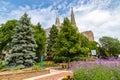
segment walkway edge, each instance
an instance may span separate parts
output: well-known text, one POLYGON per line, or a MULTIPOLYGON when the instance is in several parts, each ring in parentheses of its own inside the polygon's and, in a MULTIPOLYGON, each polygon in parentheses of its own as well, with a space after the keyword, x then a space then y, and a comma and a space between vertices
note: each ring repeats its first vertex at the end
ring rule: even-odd
POLYGON ((24 79, 25 80, 35 80, 41 78, 42 78, 53 75, 62 73, 63 72, 71 72, 69 71, 59 71, 61 72, 52 73, 48 74, 35 77, 24 79))

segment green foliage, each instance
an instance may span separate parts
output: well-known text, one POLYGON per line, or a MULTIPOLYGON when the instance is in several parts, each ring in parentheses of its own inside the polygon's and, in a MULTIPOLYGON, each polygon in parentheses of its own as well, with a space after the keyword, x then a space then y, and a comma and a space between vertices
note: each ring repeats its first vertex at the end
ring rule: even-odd
POLYGON ((56 44, 56 39, 58 36, 58 30, 56 26, 54 24, 50 30, 50 32, 47 42, 47 49, 46 56, 48 60, 53 60, 54 54, 55 54, 56 44))
POLYGON ((36 42, 38 46, 36 49, 37 62, 38 62, 40 58, 40 54, 41 55, 45 53, 45 49, 46 37, 44 29, 42 29, 40 23, 38 23, 37 26, 33 26, 32 24, 32 27, 34 30, 33 34, 36 42))
POLYGON ((80 33, 79 34, 81 45, 81 47, 88 47, 89 41, 85 36, 80 33))
MULTIPOLYGON (((120 41, 118 39, 110 37, 104 36, 103 37, 99 39, 100 43, 101 44, 103 49, 104 49, 104 51, 107 51, 109 54, 109 56, 118 56, 120 53, 120 41)), ((102 52, 101 51, 101 53, 102 53, 102 52)), ((104 52, 104 53, 105 53, 105 52, 104 52)))
POLYGON ((110 57, 110 55, 108 51, 103 47, 99 47, 99 55, 97 55, 103 57, 101 58, 106 58, 110 57))
POLYGON ((66 58, 67 61, 71 59, 76 56, 80 55, 81 51, 79 34, 76 28, 73 26, 72 25, 68 19, 69 18, 65 18, 63 23, 61 27, 60 26, 60 31, 58 35, 58 39, 57 37, 56 42, 57 40, 56 45, 57 45, 56 50, 56 55, 54 56, 57 56, 61 57, 61 56, 66 58))
POLYGON ((67 57, 61 56, 54 56, 54 59, 53 59, 55 63, 58 63, 67 62, 67 57))
POLYGON ((94 67, 88 68, 80 68, 75 70, 73 74, 74 76, 74 80, 120 80, 119 71, 117 71, 114 69, 102 66, 95 66, 97 67, 92 68, 94 67))
POLYGON ((87 56, 86 58, 83 54, 83 56, 78 56, 73 58, 72 61, 86 61, 87 60, 87 56))
POLYGON ((35 65, 35 66, 32 67, 32 70, 41 70, 41 68, 40 67, 35 65))
POLYGON ((35 51, 36 51, 35 49, 37 46, 32 34, 32 29, 30 27, 30 18, 27 17, 29 16, 25 13, 20 19, 18 23, 18 25, 14 30, 15 33, 14 34, 12 38, 13 38, 11 42, 11 54, 10 52, 6 58, 5 63, 5 64, 7 68, 25 68, 33 66, 35 62, 34 60, 36 59, 36 55, 35 51))
POLYGON ((89 41, 84 35, 80 34, 79 34, 81 45, 81 46, 83 49, 83 53, 87 53, 84 55, 87 55, 89 51, 90 54, 91 49, 92 50, 97 50, 97 42, 93 41, 89 41))
MULTIPOLYGON (((52 61, 43 61, 42 65, 43 63, 43 67, 53 67, 59 65, 57 64, 52 61)), ((36 63, 36 66, 40 67, 40 63, 36 63)))
POLYGON ((57 64, 52 61, 43 61, 43 66, 46 67, 53 67, 59 65, 57 64))
POLYGON ((1 61, 0 63, 0 69, 4 68, 3 67, 3 63, 1 61))
POLYGON ((11 36, 14 34, 14 30, 13 30, 17 25, 17 20, 8 20, 6 23, 1 25, 0 30, 0 53, 2 53, 2 50, 8 50, 10 46, 9 43, 11 42, 12 38, 11 36))

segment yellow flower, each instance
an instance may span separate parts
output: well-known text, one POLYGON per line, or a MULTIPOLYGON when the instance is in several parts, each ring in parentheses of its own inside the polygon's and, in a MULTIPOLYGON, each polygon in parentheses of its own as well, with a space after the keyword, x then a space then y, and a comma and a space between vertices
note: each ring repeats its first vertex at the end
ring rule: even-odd
POLYGON ((64 76, 64 79, 62 80, 68 80, 69 79, 73 80, 73 76, 69 75, 64 76))

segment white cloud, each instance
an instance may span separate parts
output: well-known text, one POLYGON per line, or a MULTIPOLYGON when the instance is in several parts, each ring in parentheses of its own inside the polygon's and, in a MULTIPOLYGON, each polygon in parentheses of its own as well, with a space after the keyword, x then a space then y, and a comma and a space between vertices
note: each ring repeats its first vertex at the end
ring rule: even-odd
POLYGON ((83 21, 88 23, 95 24, 102 24, 110 19, 110 17, 111 17, 109 12, 100 10, 95 10, 91 12, 80 18, 83 20, 83 21))
POLYGON ((99 1, 98 0, 97 4, 100 3, 99 4, 96 8, 96 5, 94 1, 94 0, 93 1, 91 0, 92 1, 88 4, 86 5, 88 6, 84 5, 80 5, 76 7, 75 8, 75 13, 77 25, 79 28, 80 32, 86 31, 87 30, 91 30, 93 31, 95 36, 95 40, 98 41, 99 38, 103 36, 109 36, 118 38, 120 40, 120 16, 119 12, 120 14, 120 5, 118 6, 116 6, 115 10, 114 8, 111 10, 107 9, 103 9, 101 8, 106 7, 106 5, 108 6, 109 5, 111 0, 106 0, 104 1, 108 3, 99 2, 99 1))
POLYGON ((9 17, 3 19, 3 18, 4 17, 0 16, 0 20, 2 17, 3 20, 0 22, 3 23, 8 20, 13 19, 19 19, 25 12, 31 17, 31 21, 33 24, 37 24, 39 21, 42 25, 42 27, 46 28, 52 26, 50 25, 54 24, 55 20, 55 10, 51 10, 52 8, 52 6, 51 6, 47 8, 41 8, 33 9, 33 10, 27 5, 24 7, 20 6, 17 10, 12 10, 7 16, 9 17))
MULTIPOLYGON (((95 36, 95 40, 98 41, 99 38, 103 36, 108 36, 115 37, 120 39, 120 35, 119 37, 120 31, 120 5, 115 8, 114 8, 111 10, 107 9, 107 8, 113 0, 89 0, 89 2, 85 4, 84 5, 84 0, 75 0, 71 3, 67 5, 67 3, 65 0, 63 3, 59 4, 62 0, 57 1, 59 2, 53 2, 53 5, 50 6, 46 8, 37 8, 31 9, 31 7, 27 5, 23 7, 24 6, 21 6, 17 9, 16 10, 12 10, 8 15, 7 13, 7 17, 0 15, 0 23, 2 23, 10 19, 18 19, 25 13, 23 12, 27 12, 31 18, 31 22, 34 24, 37 24, 39 21, 42 25, 42 27, 46 28, 51 27, 52 23, 53 25, 55 21, 55 9, 54 11, 53 7, 58 7, 61 11, 70 8, 72 6, 74 7, 75 14, 77 25, 79 28, 80 32, 88 30, 92 30, 93 31, 95 36)), ((69 10, 65 10, 69 12, 67 12, 60 14, 60 21, 62 22, 64 17, 70 17, 70 9, 69 10)), ((35 5, 32 7, 36 7, 35 5)), ((120 0, 116 0, 118 1, 120 0)))

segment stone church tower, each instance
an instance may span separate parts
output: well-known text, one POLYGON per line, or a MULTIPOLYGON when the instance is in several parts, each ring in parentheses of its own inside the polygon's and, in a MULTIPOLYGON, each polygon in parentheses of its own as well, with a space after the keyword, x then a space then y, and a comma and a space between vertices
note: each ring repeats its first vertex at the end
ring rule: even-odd
MULTIPOLYGON (((61 29, 59 28, 61 24, 60 23, 59 14, 58 13, 58 9, 56 9, 56 18, 54 26, 55 25, 56 25, 58 30, 61 29)), ((46 35, 48 38, 50 31, 51 27, 49 28, 48 28, 44 31, 46 31, 46 35)))
POLYGON ((76 27, 76 23, 73 10, 73 7, 71 7, 71 24, 76 27))
POLYGON ((58 28, 60 25, 60 21, 58 13, 58 8, 56 11, 56 17, 55 24, 58 28))
MULTIPOLYGON (((94 41, 94 35, 92 31, 85 31, 80 34, 82 34, 86 37, 91 41, 94 41)), ((77 28, 75 18, 74 14, 73 7, 71 7, 71 24, 76 27, 77 31, 78 30, 78 26, 77 28)))
MULTIPOLYGON (((91 41, 94 41, 94 35, 92 31, 85 31, 80 34, 82 34, 86 37, 91 41)), ((75 26, 78 31, 78 27, 77 27, 74 14, 73 7, 71 7, 71 21, 70 19, 72 26, 73 24, 74 28, 75 26)), ((56 11, 56 17, 55 24, 57 27, 59 31, 60 29, 60 25, 61 25, 58 13, 58 8, 56 11)), ((51 28, 48 28, 44 31, 46 31, 46 35, 48 38, 49 34, 51 28)))

